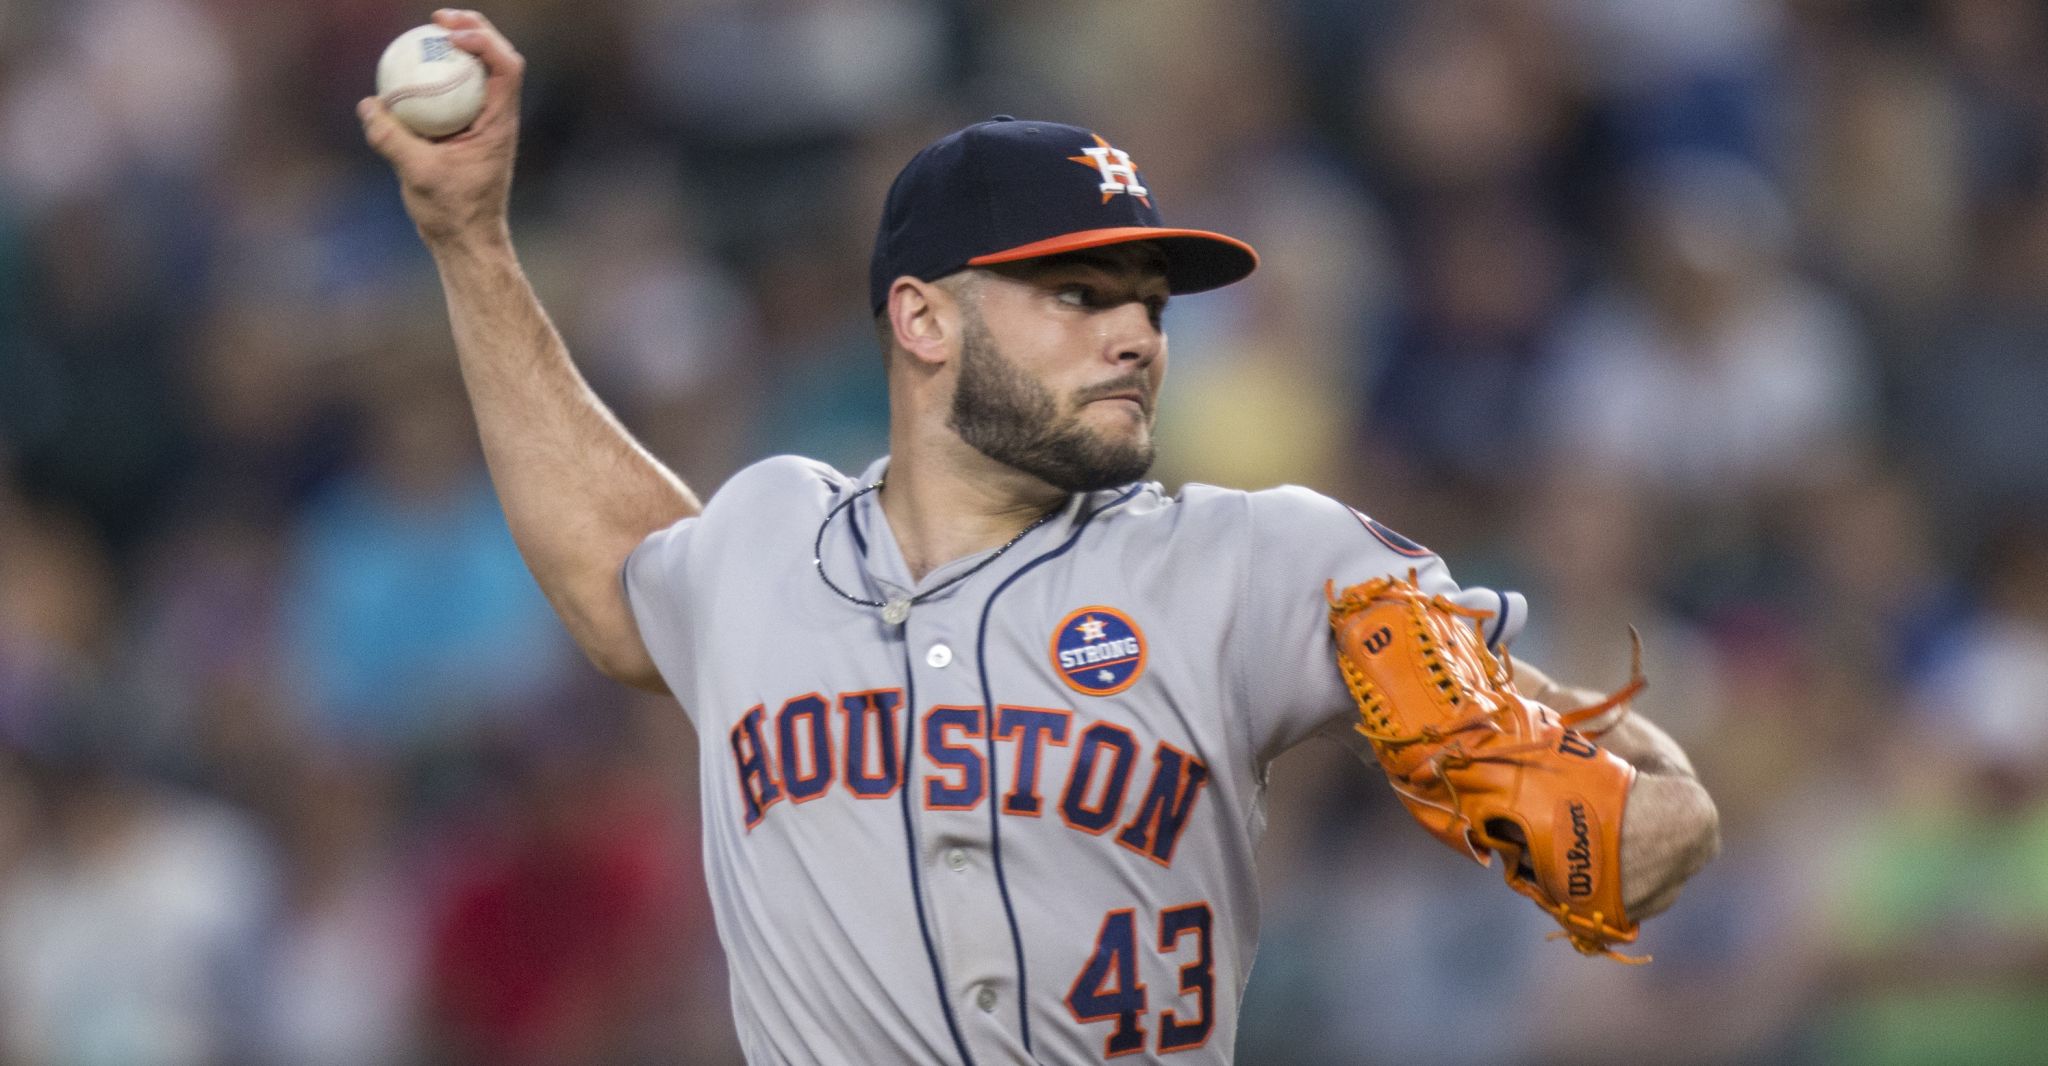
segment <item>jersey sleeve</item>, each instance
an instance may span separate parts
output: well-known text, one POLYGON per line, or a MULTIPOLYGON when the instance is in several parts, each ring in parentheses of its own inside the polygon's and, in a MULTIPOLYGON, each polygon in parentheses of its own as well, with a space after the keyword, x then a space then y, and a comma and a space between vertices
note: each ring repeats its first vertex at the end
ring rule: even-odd
POLYGON ((690 691, 692 628, 689 611, 691 578, 690 551, 703 520, 701 515, 683 519, 646 537, 629 555, 621 571, 622 582, 640 638, 671 692, 689 708, 683 694, 690 691))
POLYGON ((764 526, 788 527, 791 517, 816 524, 808 511, 846 479, 836 471, 812 460, 780 455, 745 468, 722 485, 701 514, 652 533, 630 553, 621 570, 621 580, 642 641, 668 687, 694 720, 689 693, 694 692, 702 644, 697 618, 718 593, 715 583, 735 570, 718 562, 744 556, 760 540, 764 526))
POLYGON ((1489 645, 1497 649, 1519 632, 1529 610, 1521 594, 1478 587, 1460 588, 1439 556, 1360 512, 1311 490, 1291 486, 1250 494, 1249 562, 1241 606, 1242 629, 1237 674, 1249 716, 1250 743, 1261 764, 1318 731, 1357 713, 1337 668, 1335 647, 1328 623, 1327 581, 1339 589, 1379 576, 1414 574, 1423 591, 1444 594, 1462 605, 1492 613, 1482 629, 1489 645))

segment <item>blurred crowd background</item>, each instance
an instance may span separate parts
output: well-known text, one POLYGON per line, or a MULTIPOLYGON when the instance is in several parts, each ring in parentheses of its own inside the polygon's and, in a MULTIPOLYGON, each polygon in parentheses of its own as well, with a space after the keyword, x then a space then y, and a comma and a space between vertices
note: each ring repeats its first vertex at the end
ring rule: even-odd
MULTIPOLYGON (((530 59, 514 226, 527 267, 592 382, 657 453, 704 490, 754 458, 795 450, 855 469, 885 448, 884 392, 863 297, 866 257, 887 180, 930 137, 998 111, 1092 125, 1135 156, 1170 220, 1245 236, 1266 262, 1244 285, 1175 302, 1160 477, 1254 487, 1297 481, 1339 496, 1446 555, 1463 581, 1524 589, 1537 610, 1517 653, 1588 688, 1625 680, 1630 622, 1648 644, 1648 713, 1685 743, 1722 810, 1725 852, 1642 937, 1656 964, 1626 969, 1544 942, 1545 918, 1408 825, 1377 776, 1326 744, 1276 765, 1263 942, 1242 1023, 1242 1063, 2040 1063, 2048 1040, 2048 8, 2031 0, 500 0, 486 9, 530 59)), ((735 1063, 722 967, 698 865, 695 741, 673 704, 608 685, 578 658, 520 564, 481 467, 432 268, 352 113, 384 43, 430 10, 387 0, 0 0, 0 1060, 12 1063, 735 1063)))

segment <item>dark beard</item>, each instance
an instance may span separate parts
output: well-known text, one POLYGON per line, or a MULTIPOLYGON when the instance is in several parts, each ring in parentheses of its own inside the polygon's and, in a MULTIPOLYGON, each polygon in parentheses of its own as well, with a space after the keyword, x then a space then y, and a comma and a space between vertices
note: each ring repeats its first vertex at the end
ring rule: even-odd
POLYGON ((1154 460, 1155 448, 1149 437, 1143 445, 1099 437, 1076 420, 1056 425, 1058 406, 1052 394, 1001 354, 980 318, 969 309, 964 326, 960 372, 949 423, 965 442, 988 457, 1033 476, 1065 492, 1089 492, 1126 484, 1145 475, 1154 460))

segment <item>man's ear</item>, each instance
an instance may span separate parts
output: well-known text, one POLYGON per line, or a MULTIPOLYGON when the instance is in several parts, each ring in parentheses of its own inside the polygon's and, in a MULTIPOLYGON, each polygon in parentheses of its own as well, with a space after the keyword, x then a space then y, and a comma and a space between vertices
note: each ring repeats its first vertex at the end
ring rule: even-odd
POLYGON ((896 347, 902 349, 917 363, 936 368, 952 358, 952 341, 961 321, 960 308, 954 295, 942 286, 906 275, 898 278, 891 284, 886 310, 896 347))

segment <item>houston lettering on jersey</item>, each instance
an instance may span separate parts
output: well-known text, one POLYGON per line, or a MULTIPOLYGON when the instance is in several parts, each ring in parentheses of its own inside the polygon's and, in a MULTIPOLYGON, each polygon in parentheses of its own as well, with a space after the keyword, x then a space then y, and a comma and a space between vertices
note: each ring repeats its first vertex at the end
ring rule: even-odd
MULTIPOLYGON (((1068 827, 1093 835, 1113 834, 1117 844, 1167 867, 1210 774, 1206 765, 1192 754, 1161 740, 1146 746, 1129 728, 1104 720, 1078 724, 1071 710, 1002 705, 997 710, 994 740, 997 756, 1008 769, 1009 790, 998 801, 1005 816, 1040 817, 1052 809, 1068 827), (1047 757, 1048 749, 1068 749, 1063 778, 1047 757)), ((795 806, 827 796, 837 786, 853 800, 889 799, 904 785, 898 733, 900 689, 840 693, 833 699, 813 692, 789 699, 771 716, 763 704, 749 709, 729 733, 744 826, 750 831, 786 798, 795 806)), ((986 714, 981 706, 940 706, 929 708, 916 725, 925 771, 913 786, 927 810, 972 811, 988 800, 986 714)))

